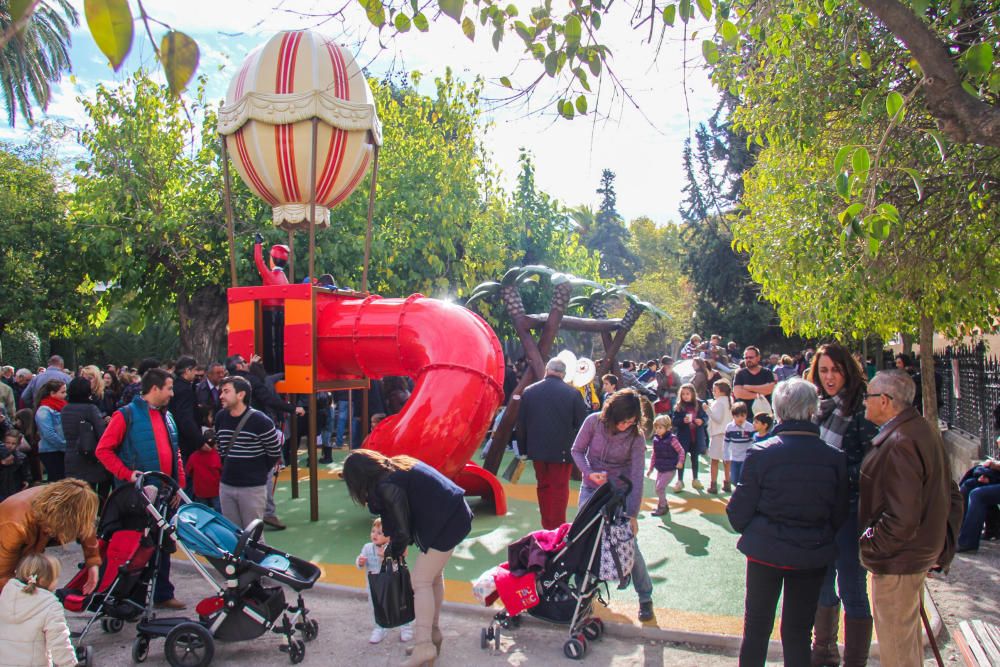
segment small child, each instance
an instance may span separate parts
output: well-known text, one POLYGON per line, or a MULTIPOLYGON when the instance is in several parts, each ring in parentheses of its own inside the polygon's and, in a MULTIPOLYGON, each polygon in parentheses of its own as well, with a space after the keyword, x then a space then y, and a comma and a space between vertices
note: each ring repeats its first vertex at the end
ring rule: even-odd
POLYGON ((653 517, 666 515, 669 519, 669 509, 666 498, 666 489, 678 470, 683 470, 685 459, 684 450, 676 436, 672 431, 672 423, 670 417, 666 415, 658 415, 653 422, 653 450, 647 475, 652 475, 654 468, 657 473, 655 486, 658 499, 658 505, 656 510, 652 512, 653 517))
POLYGON ((751 445, 755 431, 753 426, 747 422, 748 410, 746 403, 742 402, 735 402, 732 408, 733 421, 727 425, 725 433, 725 459, 730 468, 730 477, 733 484, 739 484, 743 464, 746 458, 746 453, 751 445))
POLYGON ((754 415, 753 426, 756 432, 753 438, 753 443, 755 444, 769 438, 771 429, 773 425, 773 418, 771 414, 764 412, 760 412, 754 415))
POLYGON ((713 392, 714 400, 709 401, 707 411, 709 418, 709 445, 708 452, 710 459, 710 484, 708 492, 712 494, 718 493, 717 479, 719 463, 723 461, 724 475, 723 493, 731 492, 731 485, 730 464, 725 461, 724 444, 726 427, 732 419, 731 407, 732 403, 731 397, 732 387, 728 380, 720 379, 713 383, 713 392))
POLYGON ((5 631, 0 634, 0 654, 5 665, 48 665, 53 664, 57 667, 75 667, 79 661, 70 640, 70 633, 61 603, 52 592, 55 588, 60 570, 59 560, 44 554, 28 554, 21 559, 16 568, 14 578, 8 581, 0 595, 0 625, 5 631))
MULTIPOLYGON (((370 536, 370 542, 365 544, 356 560, 356 567, 366 569, 369 574, 378 573, 381 569, 387 544, 390 539, 383 534, 381 517, 373 520, 370 536)), ((379 626, 374 620, 373 613, 373 629, 369 639, 370 644, 380 643, 388 633, 388 629, 379 626)), ((413 624, 412 622, 401 627, 400 641, 405 642, 413 641, 413 624)))
POLYGON ((0 501, 25 489, 30 485, 31 479, 30 470, 25 456, 19 449, 22 437, 19 431, 12 429, 6 432, 3 437, 3 444, 0 448, 0 501))
POLYGON ((216 448, 216 438, 214 429, 207 428, 203 430, 203 445, 189 456, 184 470, 192 486, 195 501, 204 504, 221 513, 221 505, 219 495, 222 467, 221 458, 216 448))

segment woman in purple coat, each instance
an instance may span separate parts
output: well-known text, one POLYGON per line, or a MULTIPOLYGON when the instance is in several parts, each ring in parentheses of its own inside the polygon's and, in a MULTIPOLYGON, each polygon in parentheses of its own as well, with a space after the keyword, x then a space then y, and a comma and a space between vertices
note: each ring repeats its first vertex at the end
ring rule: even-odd
MULTIPOLYGON (((646 448, 645 437, 639 426, 640 419, 648 419, 653 415, 643 416, 643 404, 637 392, 631 389, 624 389, 614 393, 607 399, 601 412, 592 414, 585 419, 572 446, 572 456, 583 477, 579 497, 579 508, 583 506, 602 484, 609 481, 620 485, 619 477, 623 476, 631 482, 632 488, 626 503, 626 514, 630 519, 633 534, 637 535, 638 527, 637 519, 642 497, 646 448)), ((631 574, 633 584, 639 599, 639 621, 648 621, 653 619, 652 593, 653 588, 644 559, 636 540, 635 549, 635 560, 631 574)))

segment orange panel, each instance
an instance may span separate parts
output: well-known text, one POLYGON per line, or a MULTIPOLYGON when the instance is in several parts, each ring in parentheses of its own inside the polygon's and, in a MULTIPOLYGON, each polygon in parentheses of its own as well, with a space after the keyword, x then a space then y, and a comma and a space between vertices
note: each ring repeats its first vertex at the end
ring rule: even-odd
POLYGON ((285 365, 285 380, 276 383, 276 390, 280 393, 309 394, 313 392, 313 385, 312 370, 310 366, 285 365))
POLYGON ((229 308, 229 331, 254 330, 255 326, 255 302, 247 301, 248 302, 230 303, 229 308))
POLYGON ((313 313, 312 300, 289 299, 285 301, 285 320, 286 324, 312 323, 313 313))

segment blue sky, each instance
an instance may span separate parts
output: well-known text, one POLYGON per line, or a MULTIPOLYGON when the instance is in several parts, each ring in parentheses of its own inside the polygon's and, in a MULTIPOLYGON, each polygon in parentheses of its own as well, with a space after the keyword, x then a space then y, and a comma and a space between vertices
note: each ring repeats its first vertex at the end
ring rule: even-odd
MULTIPOLYGON (((599 198, 595 192, 603 168, 615 170, 619 210, 628 220, 644 214, 661 224, 677 220, 684 182, 681 159, 684 139, 715 110, 717 96, 702 68, 699 36, 687 43, 686 85, 690 116, 685 107, 682 31, 668 28, 657 58, 655 46, 640 41, 647 32, 634 32, 627 23, 633 9, 621 0, 601 29, 603 40, 614 48, 613 66, 640 109, 604 88, 598 121, 594 115, 569 121, 557 119, 547 107, 552 90, 541 88, 529 102, 504 106, 491 103, 487 116, 492 125, 484 139, 510 188, 516 175, 519 146, 527 147, 535 156, 537 185, 567 205, 597 205, 599 198)), ((308 15, 323 14, 343 4, 308 0, 148 0, 143 4, 152 17, 197 39, 201 52, 199 72, 209 75, 209 97, 222 98, 229 81, 248 52, 281 29, 314 28, 355 49, 358 60, 377 76, 391 68, 424 73, 422 92, 431 92, 433 79, 449 66, 462 78, 481 76, 487 81, 484 97, 497 101, 508 92, 497 83, 500 76, 510 76, 515 83, 532 80, 539 72, 534 61, 525 61, 517 37, 506 39, 498 54, 485 34, 471 44, 454 22, 444 16, 432 22, 429 34, 410 32, 380 47, 375 31, 368 26, 356 3, 349 5, 345 15, 319 25, 323 19, 308 15)), ((77 97, 88 97, 99 82, 115 85, 141 66, 160 72, 141 24, 137 24, 132 51, 119 71, 113 73, 84 26, 74 33, 71 56, 74 70, 57 88, 47 114, 77 128, 87 121, 77 97)), ((20 120, 16 129, 0 127, 0 140, 22 140, 26 125, 20 120)), ((81 150, 69 132, 61 151, 69 157, 81 150)), ((159 39, 165 28, 153 25, 154 36, 159 39)), ((83 0, 72 0, 82 15, 83 0)))

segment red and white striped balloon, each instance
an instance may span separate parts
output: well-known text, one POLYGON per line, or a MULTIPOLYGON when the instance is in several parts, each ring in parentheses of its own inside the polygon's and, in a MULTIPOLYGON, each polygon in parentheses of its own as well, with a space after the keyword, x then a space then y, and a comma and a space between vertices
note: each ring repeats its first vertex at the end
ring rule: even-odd
POLYGON ((241 178, 254 192, 273 207, 273 224, 289 230, 309 224, 312 118, 318 118, 316 177, 316 225, 323 228, 329 224, 329 210, 344 201, 359 185, 372 160, 374 146, 381 143, 381 129, 367 81, 349 51, 313 31, 288 31, 279 33, 249 55, 230 84, 225 103, 219 115, 219 130, 226 138, 228 151, 241 178))

